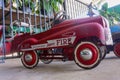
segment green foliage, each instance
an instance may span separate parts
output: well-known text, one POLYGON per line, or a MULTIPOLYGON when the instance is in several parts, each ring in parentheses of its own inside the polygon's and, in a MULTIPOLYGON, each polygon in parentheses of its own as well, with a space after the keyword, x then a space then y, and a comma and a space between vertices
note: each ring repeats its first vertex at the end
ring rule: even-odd
MULTIPOLYGON (((24 0, 24 5, 25 7, 29 7, 29 5, 32 10, 32 12, 34 12, 38 14, 39 14, 39 10, 42 9, 46 10, 48 14, 50 12, 52 11, 50 10, 55 10, 53 11, 58 12, 59 10, 59 5, 58 7, 59 4, 62 5, 64 1, 65 0, 37 0, 39 1, 35 0, 37 1, 31 0, 24 0)), ((23 0, 18 0, 18 5, 16 1, 17 0, 12 0, 14 4, 15 2, 19 8, 22 8, 23 6, 23 0)), ((14 6, 12 7, 16 8, 16 6, 14 6)), ((7 2, 9 1, 7 0, 6 0, 7 2)))
POLYGON ((47 1, 45 0, 41 0, 41 3, 44 3, 40 6, 43 8, 48 12, 52 11, 50 10, 55 10, 53 11, 58 12, 59 10, 59 4, 61 4, 62 5, 64 1, 65 0, 51 0, 47 1))
POLYGON ((114 12, 108 10, 108 3, 104 3, 106 4, 103 4, 101 10, 99 10, 100 14, 106 18, 107 18, 110 24, 111 27, 113 25, 116 24, 116 22, 120 21, 120 14, 116 12, 112 11, 114 12))

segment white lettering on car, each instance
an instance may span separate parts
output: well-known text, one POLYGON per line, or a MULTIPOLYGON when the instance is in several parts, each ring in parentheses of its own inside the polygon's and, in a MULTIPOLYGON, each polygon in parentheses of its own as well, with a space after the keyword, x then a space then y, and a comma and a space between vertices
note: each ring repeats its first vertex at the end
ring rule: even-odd
POLYGON ((30 46, 34 49, 37 49, 40 48, 38 49, 42 48, 40 49, 44 48, 57 47, 62 46, 66 46, 74 43, 76 36, 70 36, 72 37, 62 38, 50 40, 47 41, 47 43, 34 45, 30 46))

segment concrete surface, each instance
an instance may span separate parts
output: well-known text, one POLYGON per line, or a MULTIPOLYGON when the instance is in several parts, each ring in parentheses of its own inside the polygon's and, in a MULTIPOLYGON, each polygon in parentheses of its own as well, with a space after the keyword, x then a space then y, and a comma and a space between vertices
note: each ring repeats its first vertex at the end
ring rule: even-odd
POLYGON ((113 53, 109 53, 111 54, 108 54, 106 58, 95 68, 91 70, 85 70, 81 68, 80 68, 73 62, 68 62, 70 61, 65 62, 59 61, 53 61, 51 64, 47 65, 40 62, 39 63, 37 67, 33 69, 28 69, 24 68, 20 60, 21 59, 14 59, 6 60, 6 62, 2 64, 0 64, 0 80, 120 80, 120 59, 116 57, 113 53))

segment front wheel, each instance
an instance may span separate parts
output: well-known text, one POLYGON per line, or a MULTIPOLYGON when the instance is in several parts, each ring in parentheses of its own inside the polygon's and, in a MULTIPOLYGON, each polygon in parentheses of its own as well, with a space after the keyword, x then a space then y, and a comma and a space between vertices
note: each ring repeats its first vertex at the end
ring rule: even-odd
POLYGON ((76 64, 81 67, 85 69, 91 69, 95 67, 100 63, 101 59, 101 53, 99 48, 97 47, 99 46, 95 46, 97 45, 92 42, 86 41, 84 42, 82 42, 77 45, 74 52, 74 59, 76 64))
POLYGON ((39 62, 39 58, 36 52, 34 51, 25 51, 27 52, 23 52, 23 54, 21 58, 22 64, 27 68, 31 69, 37 66, 38 62, 39 62))

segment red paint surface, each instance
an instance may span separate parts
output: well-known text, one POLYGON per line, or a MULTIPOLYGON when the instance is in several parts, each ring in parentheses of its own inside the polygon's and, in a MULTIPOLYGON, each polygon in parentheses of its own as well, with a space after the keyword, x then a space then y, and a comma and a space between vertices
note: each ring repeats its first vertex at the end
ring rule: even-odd
MULTIPOLYGON (((56 47, 54 48, 72 48, 70 47, 74 48, 81 39, 91 37, 95 37, 99 39, 102 45, 105 45, 105 36, 104 32, 106 27, 104 26, 103 21, 104 21, 102 17, 98 16, 99 17, 95 17, 80 19, 76 19, 63 21, 63 22, 54 26, 49 30, 41 33, 35 34, 32 35, 28 33, 15 36, 13 41, 12 39, 12 41, 8 43, 6 41, 6 47, 7 53, 17 52, 21 50, 22 49, 32 48, 31 47, 31 45, 34 45, 47 43, 48 40, 58 39, 61 38, 65 38, 73 36, 76 36, 76 38, 73 44, 70 44, 66 46, 62 46, 56 47)), ((60 45, 71 43, 69 39, 67 40, 68 39, 64 39, 56 42, 58 43, 56 44, 62 44, 60 45)), ((72 54, 73 51, 67 51, 67 56, 72 56, 73 52, 72 54)), ((1 34, 1 29, 0 32, 0 37, 2 33, 1 34)), ((53 44, 48 44, 51 45, 53 44)), ((53 48, 55 47, 50 47, 53 48)))

